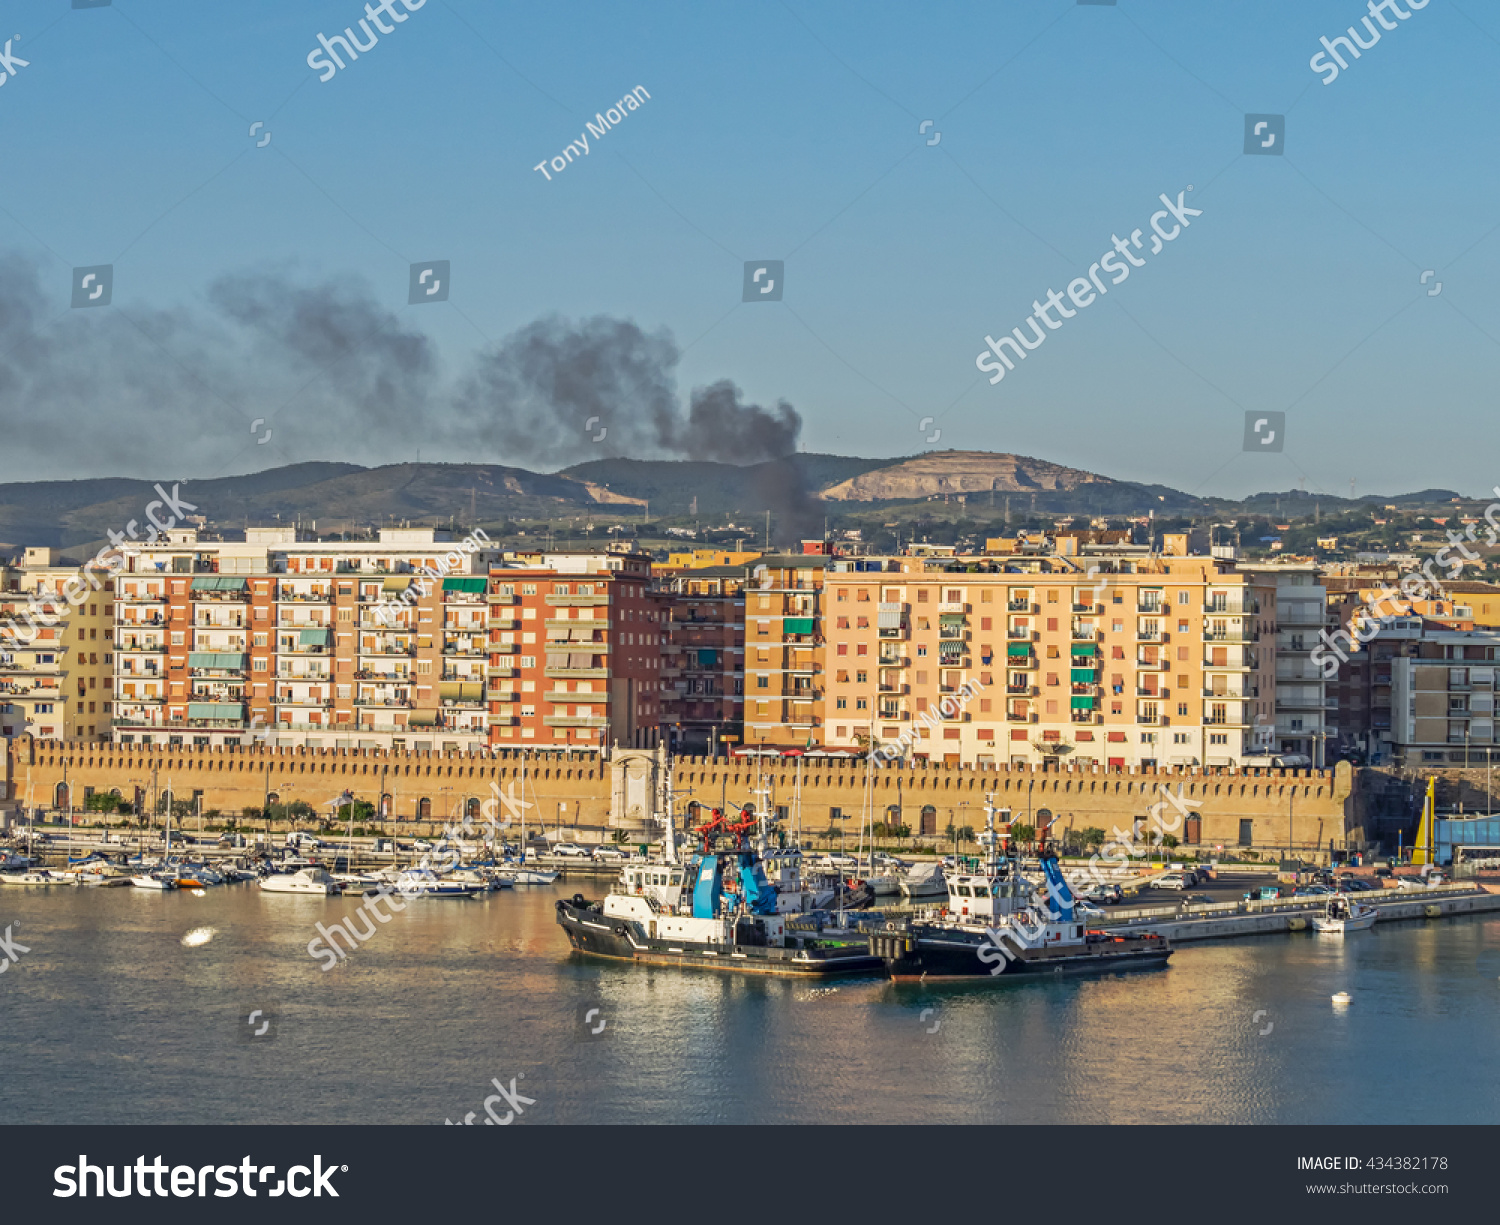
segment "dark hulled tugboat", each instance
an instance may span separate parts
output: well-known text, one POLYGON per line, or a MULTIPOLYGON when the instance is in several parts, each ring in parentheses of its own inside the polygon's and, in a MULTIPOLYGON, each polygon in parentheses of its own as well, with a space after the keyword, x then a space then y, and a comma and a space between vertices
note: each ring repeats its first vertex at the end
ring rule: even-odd
POLYGON ((1001 857, 992 797, 986 797, 986 829, 980 841, 988 846, 987 862, 949 876, 947 911, 939 919, 892 920, 870 937, 870 952, 880 957, 895 981, 958 979, 981 981, 993 977, 1041 974, 1094 974, 1164 967, 1172 953, 1167 941, 1152 934, 1124 937, 1089 931, 1074 911, 1074 900, 1053 853, 1044 842, 1040 861, 1047 883, 1043 895, 1021 876, 1009 835, 1010 810, 1000 810, 1007 836, 1001 857))
POLYGON ((618 887, 601 902, 579 896, 556 902, 557 920, 577 953, 649 964, 713 969, 722 972, 808 977, 881 973, 884 967, 863 936, 848 939, 789 928, 788 919, 807 910, 808 897, 800 878, 800 852, 771 852, 764 818, 742 813, 736 822, 715 808, 709 821, 695 832, 702 846, 679 864, 669 816, 666 862, 627 866, 618 887), (769 880, 765 867, 770 866, 777 880, 769 880))

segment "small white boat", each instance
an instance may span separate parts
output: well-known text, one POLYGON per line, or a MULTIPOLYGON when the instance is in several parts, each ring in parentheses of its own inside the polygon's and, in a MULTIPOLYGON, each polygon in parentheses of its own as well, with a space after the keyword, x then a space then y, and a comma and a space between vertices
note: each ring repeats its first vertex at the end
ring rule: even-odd
POLYGON ((946 898, 947 894, 946 880, 941 862, 934 861, 914 864, 900 881, 900 893, 908 899, 929 898, 946 898))
POLYGON ((334 880, 320 867, 307 867, 292 873, 268 875, 260 880, 259 887, 264 892, 271 893, 329 895, 335 891, 334 880))
POLYGON ((1377 909, 1371 906, 1365 906, 1345 895, 1333 895, 1327 902, 1322 913, 1313 917, 1312 924, 1315 932, 1326 934, 1341 934, 1371 928, 1377 919, 1377 909))
POLYGON ((134 888, 158 891, 169 891, 177 888, 175 880, 165 877, 144 874, 132 877, 130 883, 134 888))
POLYGON ((76 883, 72 878, 53 873, 45 869, 33 869, 24 872, 0 874, 0 884, 21 886, 69 886, 76 883))
POLYGON ((1339 992, 1331 996, 1332 1003, 1336 1006, 1346 1006, 1352 1002, 1352 996, 1347 992, 1339 992))
POLYGON ((484 890, 485 886, 463 883, 440 878, 430 870, 410 869, 401 873, 396 879, 396 889, 404 897, 425 896, 443 898, 466 898, 474 896, 484 890))

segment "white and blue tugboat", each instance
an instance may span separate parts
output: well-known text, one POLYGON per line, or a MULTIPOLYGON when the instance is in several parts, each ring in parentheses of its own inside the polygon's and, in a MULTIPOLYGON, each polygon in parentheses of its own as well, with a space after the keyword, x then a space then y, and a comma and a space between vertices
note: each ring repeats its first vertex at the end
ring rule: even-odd
POLYGON ((845 939, 788 928, 788 918, 807 911, 810 895, 802 883, 800 853, 770 851, 764 820, 745 813, 735 822, 715 808, 709 822, 694 832, 702 846, 679 863, 670 821, 664 862, 632 864, 624 870, 619 885, 602 902, 586 900, 581 894, 556 903, 557 919, 576 953, 649 964, 712 969, 722 972, 807 977, 881 973, 882 964, 863 938, 845 939))
MULTIPOLYGON (((1047 886, 1040 894, 1020 873, 1019 862, 1007 837, 1002 857, 992 797, 986 797, 986 829, 980 840, 989 848, 987 862, 972 861, 947 878, 947 908, 932 918, 892 919, 869 937, 870 951, 880 957, 891 978, 897 981, 974 980, 1037 974, 1093 974, 1164 967, 1172 953, 1167 941, 1153 934, 1121 936, 1089 931, 1083 919, 1075 915, 1073 895, 1061 872, 1056 855, 1044 845, 1040 860, 1047 886)), ((999 810, 1008 834, 1010 810, 999 810)))

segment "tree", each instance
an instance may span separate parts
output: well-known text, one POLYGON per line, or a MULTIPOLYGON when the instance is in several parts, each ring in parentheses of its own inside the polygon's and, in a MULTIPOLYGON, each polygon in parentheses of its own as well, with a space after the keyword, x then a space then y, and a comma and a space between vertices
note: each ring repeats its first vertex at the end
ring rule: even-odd
POLYGON ((112 813, 116 811, 120 802, 117 796, 109 793, 95 793, 86 797, 84 803, 85 812, 112 813))
POLYGON ((876 822, 873 826, 873 834, 874 838, 879 839, 889 836, 890 830, 885 822, 876 822))
POLYGON ((1167 834, 1162 838, 1162 844, 1169 852, 1174 850, 1180 845, 1180 841, 1175 835, 1167 834))
POLYGON ((944 827, 943 836, 946 841, 950 842, 954 841, 957 831, 955 826, 951 821, 944 827))
POLYGON ((1027 824, 1018 822, 1010 825, 1010 837, 1016 842, 1023 845, 1032 842, 1036 836, 1036 827, 1027 824))
POLYGON ((628 839, 629 835, 627 830, 623 829, 616 829, 612 835, 613 842, 617 845, 623 845, 628 839))
POLYGON ((905 824, 898 824, 893 827, 891 831, 893 835, 898 841, 903 842, 911 836, 911 829, 909 825, 905 824))
POLYGON ((1085 849, 1102 847, 1107 834, 1102 828, 1089 826, 1082 829, 1079 834, 1085 849))
POLYGON ((972 826, 968 825, 962 825, 957 831, 958 838, 961 844, 972 842, 974 838, 974 830, 972 826))

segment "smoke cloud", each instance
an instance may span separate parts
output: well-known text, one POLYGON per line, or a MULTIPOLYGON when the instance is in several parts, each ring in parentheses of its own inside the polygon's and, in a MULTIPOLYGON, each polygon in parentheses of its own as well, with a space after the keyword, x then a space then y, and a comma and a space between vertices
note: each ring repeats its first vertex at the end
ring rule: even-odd
POLYGON ((534 322, 480 351, 451 379, 445 379, 434 344, 357 277, 307 285, 280 271, 228 275, 211 282, 199 303, 165 309, 143 306, 116 288, 114 306, 71 311, 50 271, 46 288, 36 262, 13 253, 0 256, 0 480, 104 476, 214 475, 318 458, 376 465, 413 459, 420 447, 429 458, 549 467, 615 456, 756 464, 796 453, 802 418, 787 402, 768 409, 746 401, 728 380, 691 391, 685 411, 674 379, 681 352, 667 331, 647 332, 628 320, 600 316, 574 323, 551 317, 534 322), (272 429, 273 444, 259 448, 250 430, 256 418, 272 429))

